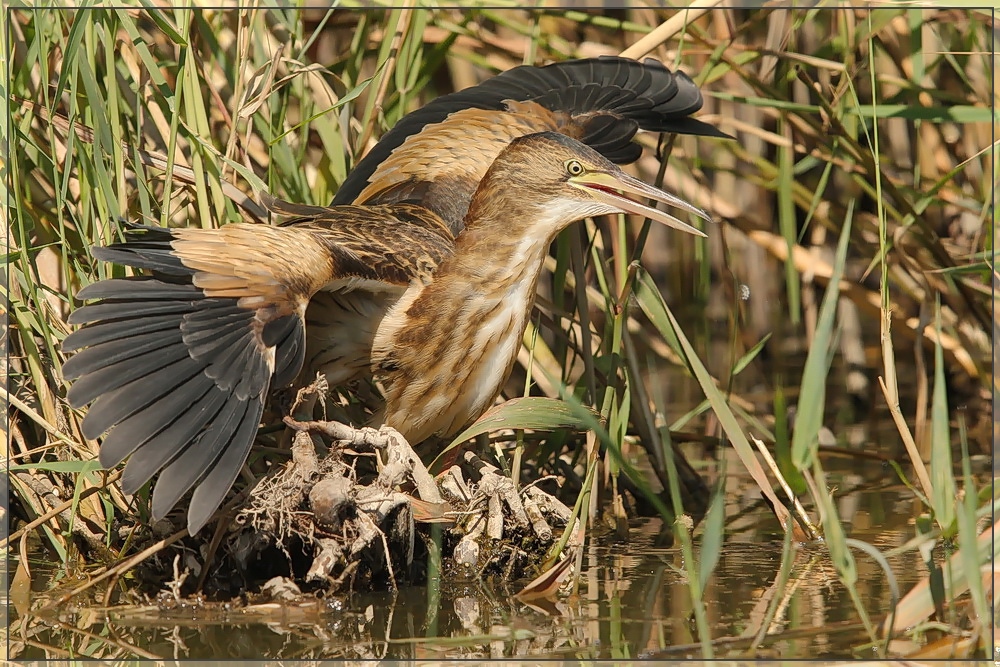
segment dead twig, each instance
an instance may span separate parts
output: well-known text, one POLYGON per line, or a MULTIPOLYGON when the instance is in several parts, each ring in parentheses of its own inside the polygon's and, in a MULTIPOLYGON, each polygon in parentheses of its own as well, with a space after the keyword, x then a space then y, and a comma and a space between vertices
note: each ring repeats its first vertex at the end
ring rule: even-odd
POLYGON ((409 468, 409 473, 421 499, 434 503, 443 502, 437 486, 427 469, 405 438, 394 429, 383 426, 380 430, 368 427, 358 429, 338 422, 328 421, 317 421, 301 422, 286 416, 284 422, 290 427, 296 430, 322 434, 342 444, 354 448, 368 447, 386 452, 387 461, 399 461, 409 468))

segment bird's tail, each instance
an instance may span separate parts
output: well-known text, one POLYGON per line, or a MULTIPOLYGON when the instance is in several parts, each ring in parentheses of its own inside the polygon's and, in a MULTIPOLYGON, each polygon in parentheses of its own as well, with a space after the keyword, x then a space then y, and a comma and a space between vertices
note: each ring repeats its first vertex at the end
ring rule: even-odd
POLYGON ((74 408, 93 402, 82 423, 83 434, 90 439, 107 432, 100 449, 100 462, 108 468, 131 456, 121 479, 124 492, 134 493, 160 470, 152 498, 153 519, 162 518, 190 488, 195 488, 188 516, 188 529, 193 535, 207 522, 227 493, 246 458, 258 427, 269 387, 287 384, 298 374, 304 355, 303 312, 316 280, 281 257, 292 256, 301 261, 303 252, 323 261, 322 248, 297 248, 310 242, 296 230, 235 223, 218 230, 168 229, 132 225, 125 231, 125 242, 92 249, 97 259, 152 271, 150 276, 106 279, 80 290, 78 298, 97 301, 73 311, 68 322, 84 326, 66 338, 62 350, 77 352, 62 366, 66 379, 74 381, 67 398, 74 408))

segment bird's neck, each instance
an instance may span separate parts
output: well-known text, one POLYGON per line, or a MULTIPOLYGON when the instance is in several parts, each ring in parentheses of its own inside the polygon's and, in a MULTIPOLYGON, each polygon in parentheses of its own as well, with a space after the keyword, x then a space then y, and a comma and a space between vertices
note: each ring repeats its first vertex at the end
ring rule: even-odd
POLYGON ((516 360, 535 297, 536 286, 549 243, 526 234, 504 233, 500 220, 479 218, 458 236, 454 253, 437 267, 431 284, 412 287, 387 315, 376 336, 373 351, 374 368, 386 398, 385 422, 399 429, 410 440, 416 443, 432 434, 452 435, 483 413, 497 397, 516 360))
POLYGON ((435 281, 457 279, 457 282, 482 284, 493 294, 520 292, 529 301, 533 299, 536 284, 548 249, 561 226, 551 221, 552 212, 523 203, 512 202, 505 206, 476 206, 475 201, 466 218, 466 227, 456 238, 454 254, 435 271, 435 281))
POLYGON ((512 268, 521 267, 528 269, 528 276, 534 276, 536 272, 531 270, 537 262, 539 270, 545 253, 557 233, 565 225, 560 219, 560 206, 548 207, 535 203, 539 195, 515 185, 498 188, 493 186, 492 170, 483 180, 471 201, 464 223, 464 229, 456 238, 454 258, 483 257, 488 265, 507 264, 512 268), (499 189, 505 196, 496 196, 494 191, 499 189))

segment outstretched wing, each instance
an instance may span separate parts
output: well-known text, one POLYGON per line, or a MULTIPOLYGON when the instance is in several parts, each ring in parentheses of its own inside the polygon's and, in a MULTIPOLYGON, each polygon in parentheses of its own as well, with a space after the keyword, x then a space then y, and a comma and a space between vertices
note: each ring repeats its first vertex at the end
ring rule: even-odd
POLYGON ((71 313, 70 323, 86 325, 66 338, 63 351, 80 350, 63 367, 65 378, 75 380, 66 397, 75 408, 93 402, 81 425, 85 437, 94 438, 109 430, 99 449, 102 466, 111 467, 132 454, 121 482, 126 493, 134 493, 158 471, 162 471, 153 495, 153 516, 159 519, 198 481, 189 515, 189 531, 196 532, 211 516, 232 484, 247 455, 262 414, 266 394, 272 381, 285 382, 294 376, 303 354, 303 338, 294 280, 282 283, 280 267, 261 265, 242 255, 246 248, 226 248, 222 233, 204 230, 183 240, 182 231, 138 226, 127 231, 126 242, 92 250, 95 258, 152 270, 154 276, 104 280, 82 289, 79 299, 100 299, 71 313))
POLYGON ((558 131, 578 139, 619 164, 637 160, 642 149, 632 141, 637 129, 721 137, 728 135, 689 116, 702 107, 702 96, 692 80, 682 72, 672 72, 655 60, 636 61, 615 56, 555 63, 544 67, 525 66, 514 68, 471 88, 441 97, 404 117, 353 170, 336 195, 333 204, 380 204, 416 200, 445 219, 456 234, 461 228, 471 195, 496 155, 515 137, 542 131, 558 131))
POLYGON ((93 402, 81 425, 85 437, 96 438, 107 431, 99 452, 102 465, 111 467, 130 457, 121 480, 125 493, 134 493, 159 471, 152 499, 153 518, 162 517, 194 486, 187 527, 193 535, 208 521, 232 485, 247 456, 257 430, 269 388, 290 383, 300 372, 305 353, 304 318, 308 301, 321 288, 366 285, 371 289, 402 290, 412 280, 426 279, 439 260, 451 252, 451 237, 434 232, 444 224, 425 214, 417 223, 411 206, 307 210, 288 205, 305 218, 293 227, 236 224, 213 230, 131 226, 123 243, 92 249, 96 258, 152 271, 151 276, 103 280, 80 291, 78 298, 99 300, 73 311, 70 323, 85 325, 65 339, 63 351, 78 351, 62 366, 66 379, 74 381, 67 398, 75 408, 93 402), (382 251, 376 259, 364 239, 378 239, 382 251))

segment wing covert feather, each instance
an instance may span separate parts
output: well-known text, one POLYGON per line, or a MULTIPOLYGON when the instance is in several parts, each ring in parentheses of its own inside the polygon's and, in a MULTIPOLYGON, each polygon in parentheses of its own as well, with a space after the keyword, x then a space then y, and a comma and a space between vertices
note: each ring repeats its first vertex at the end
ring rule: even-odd
POLYGON ((638 159, 642 149, 631 141, 638 129, 722 137, 728 136, 712 126, 687 116, 702 108, 702 95, 692 80, 682 72, 673 72, 651 58, 641 62, 617 56, 555 63, 544 67, 521 66, 507 71, 470 88, 438 98, 405 117, 390 130, 348 176, 334 199, 333 204, 386 204, 416 200, 442 217, 454 233, 460 232, 472 193, 493 160, 513 138, 537 132, 557 130, 597 149, 614 162, 625 163, 638 159))

